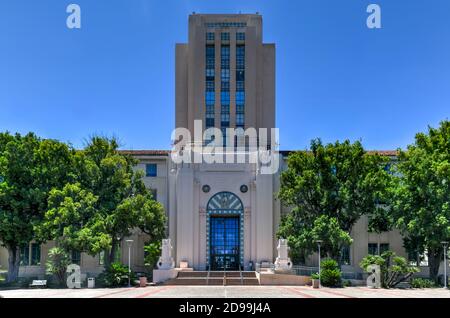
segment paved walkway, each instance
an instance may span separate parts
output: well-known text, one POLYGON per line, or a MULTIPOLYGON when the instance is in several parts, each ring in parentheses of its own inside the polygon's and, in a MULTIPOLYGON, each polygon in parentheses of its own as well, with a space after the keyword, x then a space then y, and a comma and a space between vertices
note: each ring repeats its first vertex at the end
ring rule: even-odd
POLYGON ((81 289, 77 290, 61 289, 30 289, 8 290, 0 290, 0 296, 7 298, 450 298, 450 291, 442 289, 416 289, 404 290, 396 289, 388 290, 380 289, 376 290, 364 287, 351 287, 334 289, 328 288, 315 289, 305 286, 210 286, 154 286, 156 287, 138 288, 100 289, 81 289))

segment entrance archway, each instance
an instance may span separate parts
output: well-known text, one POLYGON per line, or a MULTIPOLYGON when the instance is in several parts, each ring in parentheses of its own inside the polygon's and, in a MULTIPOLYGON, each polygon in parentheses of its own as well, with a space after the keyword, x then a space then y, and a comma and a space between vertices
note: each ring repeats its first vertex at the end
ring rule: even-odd
POLYGON ((240 199, 234 194, 230 192, 220 192, 211 197, 207 205, 207 219, 206 223, 207 231, 207 263, 211 270, 238 270, 243 263, 244 249, 243 251, 244 231, 243 205, 240 199))

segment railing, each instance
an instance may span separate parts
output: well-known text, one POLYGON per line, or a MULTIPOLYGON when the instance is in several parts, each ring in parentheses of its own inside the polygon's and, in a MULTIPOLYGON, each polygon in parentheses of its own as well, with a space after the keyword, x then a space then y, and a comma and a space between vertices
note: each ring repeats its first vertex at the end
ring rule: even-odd
POLYGON ((317 267, 313 267, 297 265, 295 265, 292 267, 292 271, 296 274, 294 275, 303 276, 310 276, 315 273, 317 273, 319 272, 319 268, 317 267))
MULTIPOLYGON (((319 267, 314 267, 298 265, 294 265, 290 271, 285 273, 286 274, 301 276, 310 276, 315 273, 319 272, 319 267)), ((355 280, 364 280, 364 273, 360 272, 351 272, 345 271, 341 273, 342 279, 355 280)), ((255 271, 259 273, 264 270, 275 271, 275 265, 271 263, 262 265, 261 263, 256 263, 255 267, 255 271)))
POLYGON ((255 271, 259 273, 263 270, 268 271, 274 271, 275 269, 275 265, 273 263, 269 263, 266 262, 262 263, 256 263, 255 266, 255 271))
POLYGON ((241 285, 243 285, 243 278, 242 267, 240 263, 239 265, 239 269, 240 275, 241 285))
POLYGON ((207 285, 209 285, 210 274, 211 270, 211 266, 209 265, 208 265, 207 280, 207 285))

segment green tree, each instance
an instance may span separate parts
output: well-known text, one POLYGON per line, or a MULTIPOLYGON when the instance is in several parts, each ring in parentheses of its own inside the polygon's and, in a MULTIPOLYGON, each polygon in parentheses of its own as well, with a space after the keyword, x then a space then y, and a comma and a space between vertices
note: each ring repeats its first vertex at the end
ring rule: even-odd
POLYGON ((13 135, 7 133, 0 133, 0 241, 7 249, 9 254, 8 265, 8 282, 15 281, 18 277, 20 258, 20 247, 29 244, 35 237, 33 227, 39 224, 42 220, 47 207, 47 200, 49 193, 52 188, 61 186, 73 178, 71 171, 74 150, 65 144, 54 140, 43 140, 31 133, 23 136, 19 134, 13 135))
POLYGON ((289 243, 291 256, 295 263, 304 263, 307 257, 318 250, 317 240, 322 240, 321 247, 321 255, 337 260, 340 258, 340 254, 342 247, 350 245, 353 241, 348 232, 341 229, 336 218, 323 215, 314 220, 313 225, 302 223, 301 216, 296 212, 292 212, 285 217, 282 221, 277 236, 287 238, 289 243))
POLYGON ((67 252, 63 248, 59 247, 55 247, 50 249, 48 255, 48 259, 46 263, 46 271, 51 274, 55 276, 59 286, 63 286, 67 268, 67 267, 71 262, 70 258, 67 252))
POLYGON ((411 251, 418 252, 427 251, 430 273, 430 278, 437 282, 438 269, 443 256, 443 247, 441 242, 450 240, 450 121, 443 121, 437 129, 429 127, 427 134, 421 133, 416 135, 414 144, 408 146, 406 151, 400 151, 399 156, 398 171, 396 180, 398 184, 395 188, 393 205, 396 224, 400 229, 405 238, 405 247, 411 251))
POLYGON ((42 225, 38 230, 40 237, 48 240, 56 239, 59 245, 68 250, 77 250, 94 256, 100 252, 105 250, 105 265, 107 269, 116 258, 117 247, 124 238, 132 234, 132 230, 137 228, 147 234, 150 242, 158 241, 164 237, 165 231, 165 214, 162 206, 152 198, 150 191, 146 188, 142 179, 143 171, 133 169, 137 161, 130 156, 119 154, 117 140, 98 137, 94 137, 83 151, 78 152, 77 161, 78 182, 67 184, 61 189, 52 190, 48 201, 49 207, 42 225))
POLYGON ((310 151, 298 152, 291 154, 288 159, 288 169, 282 173, 279 196, 283 204, 291 208, 291 212, 284 216, 278 235, 288 238, 291 248, 291 252, 302 250, 300 258, 309 255, 316 250, 315 238, 328 242, 324 246, 324 251, 340 262, 338 250, 349 241, 349 235, 353 226, 362 215, 382 214, 383 207, 379 203, 385 200, 388 194, 387 188, 390 183, 390 175, 386 169, 389 159, 374 153, 367 153, 360 142, 351 143, 347 141, 324 145, 317 139, 311 142, 310 151))

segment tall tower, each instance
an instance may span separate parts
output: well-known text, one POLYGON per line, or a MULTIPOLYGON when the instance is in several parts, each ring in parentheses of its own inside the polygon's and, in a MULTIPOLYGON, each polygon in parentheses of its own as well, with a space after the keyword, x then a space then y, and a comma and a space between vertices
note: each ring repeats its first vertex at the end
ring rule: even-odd
POLYGON ((203 130, 213 127, 221 129, 224 135, 227 128, 267 128, 270 136, 270 129, 275 127, 275 44, 263 44, 262 27, 262 17, 257 14, 191 14, 189 18, 189 42, 185 44, 176 44, 176 128, 187 128, 194 136, 194 120, 203 120, 203 130))

